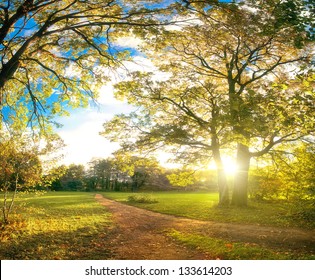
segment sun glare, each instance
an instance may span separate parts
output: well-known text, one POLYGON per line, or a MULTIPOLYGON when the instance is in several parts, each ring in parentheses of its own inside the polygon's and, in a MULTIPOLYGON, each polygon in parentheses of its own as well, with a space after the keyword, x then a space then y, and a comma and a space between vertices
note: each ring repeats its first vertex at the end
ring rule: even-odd
MULTIPOLYGON (((172 162, 173 154, 162 151, 159 151, 155 156, 161 165, 166 168, 174 169, 181 168, 183 165, 175 162, 172 162)), ((223 156, 222 159, 224 167, 224 169, 227 175, 232 175, 236 172, 237 166, 234 158, 227 156, 223 156)), ((213 161, 208 165, 208 169, 212 169, 212 170, 216 169, 216 166, 214 161, 213 161)))
POLYGON ((234 174, 236 170, 236 165, 234 161, 224 161, 224 168, 226 173, 229 174, 234 174))
POLYGON ((171 162, 170 160, 172 157, 173 156, 169 153, 160 151, 156 156, 159 162, 162 166, 166 168, 173 169, 180 168, 181 166, 182 165, 174 162, 171 162))
MULTIPOLYGON (((227 174, 232 175, 234 174, 237 168, 237 166, 234 159, 230 157, 223 157, 223 163, 224 169, 227 174)), ((208 167, 210 169, 216 169, 216 166, 214 162, 211 162, 208 167)))

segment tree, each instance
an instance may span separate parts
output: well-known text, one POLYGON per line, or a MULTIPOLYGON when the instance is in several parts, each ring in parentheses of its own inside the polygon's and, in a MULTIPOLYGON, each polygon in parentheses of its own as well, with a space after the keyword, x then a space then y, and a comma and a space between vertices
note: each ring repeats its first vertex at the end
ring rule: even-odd
POLYGON ((40 183, 42 178, 42 166, 36 150, 31 147, 25 145, 25 142, 20 139, 12 138, 13 137, 0 142, 1 147, 0 152, 1 165, 0 166, 0 183, 1 189, 4 193, 3 205, 2 210, 4 223, 9 223, 9 216, 12 210, 16 194, 18 190, 29 189, 27 188, 33 187, 40 183), (13 193, 10 200, 9 197, 9 192, 13 193))
POLYGON ((57 166, 50 169, 48 173, 45 174, 43 180, 43 184, 46 189, 50 189, 55 191, 59 191, 63 189, 60 179, 66 172, 67 171, 67 167, 64 165, 60 165, 62 166, 57 166))
POLYGON ((100 188, 104 190, 109 190, 110 188, 110 180, 111 182, 113 164, 111 160, 107 159, 95 159, 90 162, 89 161, 88 180, 93 189, 100 188))
POLYGON ((85 168, 83 165, 79 164, 70 164, 66 169, 66 170, 63 175, 59 178, 62 189, 63 190, 74 191, 79 190, 83 190, 85 186, 84 185, 85 172, 85 168))
POLYGON ((309 78, 309 85, 315 83, 307 70, 312 58, 309 52, 311 42, 307 32, 301 32, 300 26, 286 19, 276 1, 261 1, 253 6, 251 1, 245 1, 246 5, 229 4, 205 9, 203 5, 207 1, 184 1, 192 3, 199 2, 193 8, 198 19, 175 30, 169 29, 155 40, 151 38, 148 42, 146 56, 151 57, 159 71, 164 72, 165 80, 159 80, 156 73, 132 73, 130 80, 117 85, 117 96, 141 108, 137 112, 129 115, 120 115, 105 124, 103 134, 113 141, 119 140, 124 148, 129 150, 154 149, 158 147, 172 146, 181 159, 196 159, 200 161, 212 155, 217 165, 220 196, 220 204, 228 204, 227 182, 222 161, 222 151, 235 151, 237 167, 234 182, 232 201, 234 205, 243 206, 247 205, 248 173, 251 159, 269 153, 277 144, 296 141, 314 132, 314 88, 306 90, 302 83, 309 78), (291 72, 302 70, 299 76, 291 72))
POLYGON ((57 172, 53 171, 56 160, 56 152, 63 147, 63 142, 56 133, 46 134, 45 141, 35 134, 33 132, 0 130, 0 158, 1 162, 0 167, 0 190, 4 192, 3 205, 3 215, 5 223, 9 221, 8 217, 13 208, 16 195, 19 191, 26 191, 47 188, 57 176, 57 172))
POLYGON ((159 188, 159 187, 163 188, 165 186, 161 186, 161 183, 165 183, 163 179, 163 172, 161 167, 156 159, 152 157, 143 157, 135 155, 127 152, 123 149, 122 149, 115 152, 113 161, 117 171, 120 172, 121 179, 125 181, 130 183, 132 192, 138 191, 141 188, 146 186, 151 189, 155 187, 159 188))
POLYGON ((139 28, 147 29, 158 24, 153 15, 158 11, 156 4, 160 1, 137 1, 93 0, 89 1, 81 0, 68 0, 64 1, 50 0, 10 0, 0 2, 0 96, 1 126, 3 121, 19 129, 32 123, 34 129, 47 129, 47 125, 53 123, 53 116, 66 113, 67 106, 83 106, 87 104, 88 97, 97 97, 97 90, 108 78, 104 69, 113 67, 119 63, 128 56, 127 52, 114 46, 113 41, 127 30, 136 32, 139 28))
MULTIPOLYGON (((106 123, 105 128, 104 135, 114 141, 119 141, 125 152, 130 152, 141 149, 150 150, 155 151, 170 146, 169 152, 177 156, 181 161, 198 163, 208 163, 212 152, 217 165, 219 190, 220 190, 220 204, 226 204, 228 200, 228 190, 226 177, 221 157, 219 138, 221 136, 227 135, 226 131, 222 126, 223 119, 219 117, 219 112, 226 107, 226 102, 220 100, 209 103, 209 97, 218 95, 214 92, 212 92, 210 84, 204 85, 201 83, 196 85, 192 85, 190 76, 180 77, 180 83, 177 76, 170 77, 167 81, 156 84, 152 82, 152 75, 138 73, 134 73, 132 81, 121 83, 117 86, 119 90, 117 93, 124 96, 127 93, 131 93, 127 100, 139 106, 143 106, 144 110, 140 113, 133 113, 129 116, 119 115, 110 122, 106 123), (128 135, 138 136, 138 141, 134 142, 128 135), (149 109, 146 105, 150 105, 149 109)), ((176 73, 180 75, 181 71, 176 73)))
POLYGON ((90 162, 86 177, 86 181, 90 189, 98 189, 120 191, 127 188, 133 191, 137 191, 141 188, 147 187, 149 189, 165 189, 169 187, 169 182, 162 167, 161 167, 156 159, 152 158, 135 156, 125 152, 124 150, 119 150, 114 153, 113 157, 102 159, 94 159, 90 162))

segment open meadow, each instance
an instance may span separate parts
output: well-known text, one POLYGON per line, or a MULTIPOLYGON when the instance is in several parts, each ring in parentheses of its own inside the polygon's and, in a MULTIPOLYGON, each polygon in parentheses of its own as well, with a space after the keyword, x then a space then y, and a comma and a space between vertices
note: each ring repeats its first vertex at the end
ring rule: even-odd
MULTIPOLYGON (((19 194, 17 198, 10 224, 2 228, 1 234, 0 259, 121 259, 120 250, 128 250, 133 252, 132 259, 146 259, 145 255, 140 253, 150 244, 142 242, 147 238, 156 239, 148 241, 160 244, 159 248, 155 248, 156 252, 160 251, 162 257, 166 241, 168 246, 184 246, 191 253, 196 251, 201 252, 198 258, 221 259, 315 259, 314 249, 310 248, 314 243, 314 239, 309 239, 311 245, 307 246, 304 239, 300 249, 298 243, 293 245, 288 241, 281 243, 279 237, 292 229, 294 233, 314 233, 314 222, 303 221, 298 219, 289 203, 278 202, 262 203, 250 201, 248 208, 221 208, 217 206, 217 194, 198 192, 166 192, 144 193, 101 192, 103 196, 111 199, 113 204, 116 199, 116 211, 107 205, 102 205, 94 199, 95 193, 83 192, 50 192, 37 194, 19 194), (218 229, 223 226, 234 232, 247 230, 254 230, 252 235, 247 241, 245 236, 221 235, 218 229), (257 237, 254 232, 261 228, 274 232, 280 232, 278 239, 270 239, 269 245, 269 235, 263 235, 257 231, 257 237), (131 223, 136 224, 137 220, 147 223, 139 228, 132 228, 131 223), (148 227, 155 235, 147 235, 148 227), (132 239, 133 232, 138 232, 137 237, 132 239), (154 211, 146 212, 138 208, 143 208, 154 211), (157 212, 170 215, 153 214, 157 212), (116 215, 124 217, 117 220, 116 215), (163 242, 158 239, 163 236, 163 242)), ((283 239, 288 238, 283 235, 283 239)))

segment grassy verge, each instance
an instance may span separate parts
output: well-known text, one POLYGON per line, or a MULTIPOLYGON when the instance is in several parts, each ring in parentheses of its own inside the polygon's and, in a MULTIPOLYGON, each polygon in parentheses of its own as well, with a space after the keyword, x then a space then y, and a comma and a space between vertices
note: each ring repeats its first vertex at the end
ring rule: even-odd
POLYGON ((307 259, 305 260, 315 259, 315 255, 287 251, 272 249, 268 249, 260 246, 256 244, 235 242, 230 242, 226 240, 222 239, 209 237, 195 234, 188 234, 173 230, 168 233, 168 235, 177 241, 187 246, 193 247, 203 251, 208 255, 210 259, 237 260, 290 260, 307 259))
POLYGON ((150 194, 155 203, 141 203, 134 201, 130 201, 129 197, 133 195, 132 193, 114 192, 103 192, 104 196, 117 201, 130 204, 139 207, 162 213, 202 220, 238 223, 248 224, 265 225, 284 227, 315 228, 315 221, 306 221, 302 219, 296 219, 294 207, 289 203, 285 201, 263 202, 249 201, 249 206, 246 208, 223 208, 217 207, 218 199, 218 193, 175 192, 158 192, 150 194))
POLYGON ((110 228, 111 224, 110 214, 100 205, 96 202, 93 195, 89 193, 67 192, 52 192, 41 195, 27 194, 20 194, 17 199, 14 213, 11 217, 11 224, 2 227, 0 235, 0 259, 106 259, 110 257, 110 252, 105 249, 106 235, 106 231, 110 228))

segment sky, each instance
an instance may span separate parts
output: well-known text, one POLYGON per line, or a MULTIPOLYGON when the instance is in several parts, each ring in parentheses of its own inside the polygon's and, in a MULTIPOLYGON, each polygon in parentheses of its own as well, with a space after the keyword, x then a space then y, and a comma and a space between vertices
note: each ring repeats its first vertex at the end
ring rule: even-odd
MULTIPOLYGON (((79 108, 74 110, 70 110, 70 116, 66 117, 58 117, 56 121, 62 124, 62 128, 55 130, 65 142, 66 146, 63 150, 63 158, 60 163, 68 165, 72 163, 79 164, 86 164, 94 158, 108 158, 113 152, 119 148, 118 143, 112 143, 103 136, 98 135, 102 130, 104 122, 111 119, 116 114, 132 112, 135 108, 125 102, 116 100, 113 93, 114 91, 113 84, 124 79, 125 75, 123 70, 118 70, 115 76, 112 72, 112 81, 107 84, 103 85, 100 91, 97 105, 90 105, 86 108, 79 108)), ((130 70, 153 70, 153 65, 149 60, 141 56, 134 57, 135 62, 128 62, 124 65, 130 70)), ((133 47, 139 43, 138 39, 130 37, 120 38, 117 43, 123 47, 133 47)))
MULTIPOLYGON (((56 131, 65 142, 66 146, 63 150, 64 159, 60 162, 67 165, 72 163, 79 164, 86 164, 93 158, 106 158, 110 156, 113 151, 119 148, 118 143, 111 143, 98 133, 102 131, 102 126, 105 121, 110 119, 117 113, 131 111, 131 107, 125 104, 116 102, 109 96, 107 104, 101 104, 100 108, 90 106, 89 108, 73 110, 69 117, 58 118, 58 122, 64 126, 56 131)), ((104 93, 105 94, 111 94, 110 92, 104 93)))

